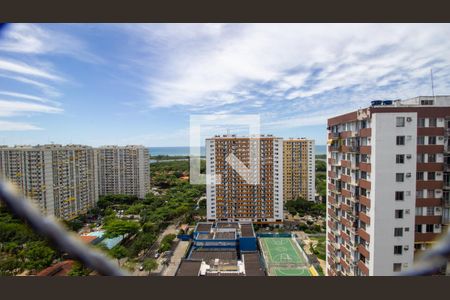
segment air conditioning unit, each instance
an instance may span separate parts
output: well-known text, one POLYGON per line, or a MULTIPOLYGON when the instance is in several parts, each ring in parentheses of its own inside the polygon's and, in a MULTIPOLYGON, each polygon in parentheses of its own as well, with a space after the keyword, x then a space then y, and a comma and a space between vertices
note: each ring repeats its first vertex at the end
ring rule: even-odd
POLYGON ((407 154, 406 157, 407 159, 411 159, 412 157, 412 155, 411 154, 407 154))
POLYGON ((407 122, 411 122, 412 120, 412 118, 410 117, 408 117, 406 118, 407 122))
POLYGON ((434 228, 439 229, 440 228, 440 224, 434 224, 434 228))
POLYGON ((406 227, 404 228, 405 232, 409 232, 409 227, 406 227))
POLYGON ((410 210, 408 209, 406 209, 405 212, 405 214, 410 214, 410 210))
POLYGON ((443 140, 445 138, 442 136, 440 136, 439 135, 438 140, 443 140))
POLYGON ((411 173, 406 173, 406 177, 409 178, 411 177, 411 173))
POLYGON ((409 245, 405 245, 404 248, 405 251, 408 251, 409 249, 409 245))

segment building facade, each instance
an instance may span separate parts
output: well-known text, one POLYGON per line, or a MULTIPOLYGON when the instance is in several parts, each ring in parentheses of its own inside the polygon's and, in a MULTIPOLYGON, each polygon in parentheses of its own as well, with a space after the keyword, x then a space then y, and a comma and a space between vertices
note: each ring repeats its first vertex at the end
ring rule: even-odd
POLYGON ((332 118, 328 122, 327 207, 327 275, 393 275, 412 266, 416 255, 429 247, 449 223, 450 161, 449 154, 450 96, 438 96, 434 97, 418 97, 406 100, 386 101, 373 101, 370 107, 332 118))
POLYGON ((130 146, 103 146, 96 149, 96 153, 98 162, 99 196, 106 195, 118 194, 133 195, 142 199, 149 192, 150 186, 150 176, 149 153, 148 149, 143 146, 138 146, 132 145, 130 146))
POLYGON ((96 159, 93 148, 80 145, 39 145, 33 146, 0 147, 0 177, 8 179, 13 183, 29 198, 34 202, 43 214, 55 216, 62 219, 69 220, 80 214, 85 213, 91 208, 95 206, 98 196, 97 182, 95 172, 96 159))
POLYGON ((300 197, 309 201, 315 201, 315 153, 314 140, 309 140, 304 138, 298 139, 291 139, 283 140, 283 177, 284 201, 295 200, 300 197))
POLYGON ((207 202, 207 219, 213 221, 250 221, 256 223, 281 223, 283 219, 283 143, 282 139, 269 135, 257 137, 238 137, 234 135, 224 135, 206 139, 207 202))

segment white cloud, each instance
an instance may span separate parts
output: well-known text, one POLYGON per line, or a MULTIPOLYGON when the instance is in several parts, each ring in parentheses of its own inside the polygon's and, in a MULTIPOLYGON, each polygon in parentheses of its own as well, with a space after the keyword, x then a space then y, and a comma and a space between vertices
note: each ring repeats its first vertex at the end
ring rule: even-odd
POLYGON ((60 113, 63 111, 61 108, 40 104, 26 102, 16 101, 0 100, 0 117, 6 117, 20 115, 28 113, 60 113))
POLYGON ((22 62, 0 58, 0 70, 6 71, 23 75, 31 76, 56 81, 64 81, 61 77, 51 73, 48 71, 38 67, 32 66, 28 64, 22 62))
POLYGON ((33 95, 20 93, 5 91, 0 91, 0 94, 17 98, 28 99, 26 100, 31 100, 43 103, 50 103, 57 104, 53 101, 48 99, 33 95))
MULTIPOLYGON (((422 80, 431 66, 446 74, 445 66, 450 65, 450 40, 443 38, 450 35, 450 25, 446 24, 225 24, 204 25, 198 24, 172 24, 168 25, 146 25, 129 28, 138 38, 146 42, 146 48, 153 57, 148 65, 152 72, 147 75, 148 83, 146 87, 151 105, 158 107, 171 107, 176 105, 217 107, 249 100, 241 97, 230 97, 237 91, 246 91, 251 94, 259 92, 260 86, 270 84, 271 88, 264 93, 268 97, 292 100, 297 98, 314 97, 339 89, 363 86, 368 93, 364 97, 368 100, 377 90, 377 82, 383 79, 390 83, 386 76, 407 78, 412 81, 422 80)), ((139 61, 146 64, 145 58, 139 61)))
POLYGON ((40 55, 51 54, 65 54, 83 61, 94 63, 102 62, 103 60, 99 57, 87 51, 85 43, 75 37, 56 30, 48 29, 56 25, 47 24, 45 27, 34 24, 12 24, 7 27, 3 34, 2 40, 0 40, 0 51, 9 52, 40 55))
POLYGON ((32 124, 25 123, 19 122, 12 122, 8 121, 0 120, 0 131, 28 131, 41 130, 41 128, 36 126, 32 124))

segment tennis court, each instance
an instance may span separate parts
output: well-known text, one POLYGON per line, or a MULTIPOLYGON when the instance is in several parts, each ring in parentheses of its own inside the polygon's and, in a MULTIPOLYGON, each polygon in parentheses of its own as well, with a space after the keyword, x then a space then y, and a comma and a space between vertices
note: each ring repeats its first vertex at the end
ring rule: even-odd
POLYGON ((277 276, 311 276, 311 274, 309 270, 307 269, 299 269, 281 268, 274 268, 270 271, 277 276))
POLYGON ((270 264, 296 264, 303 265, 307 263, 297 247, 294 243, 290 238, 261 238, 261 243, 263 248, 267 254, 268 262, 270 264))

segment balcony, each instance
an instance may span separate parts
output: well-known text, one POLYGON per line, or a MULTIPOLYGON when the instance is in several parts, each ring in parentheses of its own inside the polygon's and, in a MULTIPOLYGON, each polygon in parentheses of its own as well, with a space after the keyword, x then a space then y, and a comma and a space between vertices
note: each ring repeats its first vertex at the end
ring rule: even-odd
POLYGON ((432 153, 437 154, 435 153, 440 153, 444 152, 444 145, 417 145, 417 153, 432 153))
POLYGON ((416 207, 437 206, 441 206, 443 201, 439 198, 417 198, 416 201, 416 207))
POLYGON ((417 169, 418 173, 420 171, 434 172, 443 171, 443 163, 417 163, 417 169))
POLYGON ((357 233, 360 237, 364 239, 365 241, 370 242, 370 236, 364 229, 360 228, 358 228, 357 233))
POLYGON ((360 205, 361 204, 365 206, 370 208, 371 207, 371 203, 370 199, 366 196, 360 195, 359 198, 360 205))
POLYGON ((365 179, 360 179, 358 183, 360 187, 365 189, 367 190, 371 190, 371 182, 365 179))
POLYGON ((359 135, 361 137, 370 137, 372 132, 370 131, 372 131, 371 128, 362 128, 361 130, 360 128, 359 135))
POLYGON ((370 258, 370 252, 366 249, 365 245, 361 244, 358 244, 357 248, 358 252, 364 256, 364 257, 369 258, 370 258))
POLYGON ((428 181, 422 180, 417 180, 416 184, 416 188, 419 190, 426 189, 441 189, 445 186, 444 185, 443 181, 431 180, 426 180, 428 181))
POLYGON ((369 275, 369 269, 366 265, 362 260, 359 260, 357 264, 358 268, 361 272, 363 274, 367 276, 369 275))
POLYGON ((363 154, 371 154, 371 146, 360 146, 360 153, 363 154))
POLYGON ((416 232, 415 235, 415 242, 429 242, 433 241, 438 238, 440 234, 438 233, 420 233, 416 232))
POLYGON ((441 224, 442 222, 442 216, 416 216, 415 219, 415 223, 418 224, 441 224))
POLYGON ((359 219, 366 224, 370 225, 370 217, 366 214, 364 212, 360 212, 359 215, 359 219))
POLYGON ((329 132, 328 137, 330 139, 336 140, 338 139, 340 134, 337 132, 329 132))
POLYGON ((360 162, 359 167, 361 171, 364 171, 370 173, 371 171, 371 164, 369 163, 364 162, 360 162))
POLYGON ((425 127, 423 128, 418 128, 417 131, 417 135, 420 136, 443 136, 445 135, 445 131, 443 127, 425 127))

